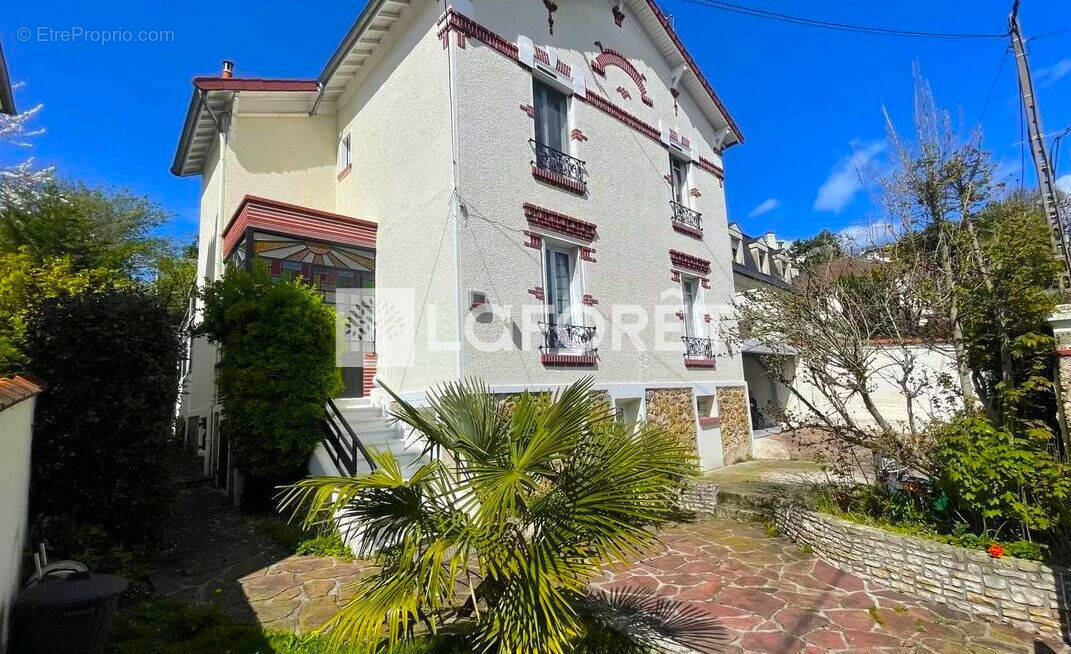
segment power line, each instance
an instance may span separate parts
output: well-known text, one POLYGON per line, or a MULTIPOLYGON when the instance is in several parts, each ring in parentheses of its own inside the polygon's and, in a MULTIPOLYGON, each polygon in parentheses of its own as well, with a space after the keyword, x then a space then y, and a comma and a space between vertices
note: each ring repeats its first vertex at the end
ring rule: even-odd
POLYGON ((1005 49, 1003 53, 995 76, 991 85, 982 109, 978 118, 975 124, 981 124, 992 99, 1008 56, 1009 50, 1005 49))
POLYGON ((1009 33, 959 33, 918 31, 879 27, 829 21, 785 14, 716 0, 680 0, 693 4, 714 9, 800 25, 825 29, 881 35, 911 37, 949 39, 973 39, 1006 38, 1009 33))

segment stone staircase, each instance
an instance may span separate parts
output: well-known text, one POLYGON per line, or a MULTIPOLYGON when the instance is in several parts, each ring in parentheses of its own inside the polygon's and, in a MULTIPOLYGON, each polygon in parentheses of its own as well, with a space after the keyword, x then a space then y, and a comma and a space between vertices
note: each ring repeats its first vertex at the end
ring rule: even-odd
POLYGON ((407 478, 418 465, 422 447, 418 440, 408 435, 408 430, 394 423, 382 407, 372 403, 369 398, 337 399, 335 403, 339 413, 336 417, 329 408, 329 417, 334 421, 339 437, 334 442, 328 437, 317 448, 309 461, 309 472, 313 475, 338 475, 363 474, 370 471, 369 465, 359 448, 354 447, 348 433, 338 419, 339 415, 356 435, 362 445, 369 451, 391 451, 399 462, 407 478), (347 459, 355 462, 354 468, 348 470, 347 459))

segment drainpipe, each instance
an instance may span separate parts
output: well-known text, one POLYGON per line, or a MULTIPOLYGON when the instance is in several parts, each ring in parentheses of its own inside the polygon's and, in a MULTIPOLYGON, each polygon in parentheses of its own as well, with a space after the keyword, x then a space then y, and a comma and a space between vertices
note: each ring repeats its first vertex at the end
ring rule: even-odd
POLYGON ((455 60, 455 47, 450 41, 450 35, 448 30, 447 35, 448 68, 452 157, 453 191, 451 202, 451 214, 454 224, 455 303, 457 314, 457 339, 458 347, 456 365, 456 378, 460 379, 463 375, 464 369, 463 341, 465 315, 461 284, 460 242, 461 234, 461 220, 466 210, 460 191, 459 140, 457 117, 457 72, 455 60))

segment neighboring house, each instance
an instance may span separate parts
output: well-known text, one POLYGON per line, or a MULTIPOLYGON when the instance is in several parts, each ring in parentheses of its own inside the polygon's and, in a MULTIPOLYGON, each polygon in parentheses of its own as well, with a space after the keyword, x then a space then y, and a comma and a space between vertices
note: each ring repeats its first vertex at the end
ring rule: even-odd
MULTIPOLYGON (((379 410, 384 394, 377 381, 416 401, 443 381, 475 376, 503 395, 525 389, 552 389, 591 374, 625 421, 645 416, 695 443, 705 468, 748 458, 751 441, 742 358, 716 339, 717 310, 730 305, 734 289, 726 218, 722 150, 743 140, 738 127, 652 0, 577 0, 568 3, 454 2, 371 0, 315 80, 236 79, 229 61, 219 77, 197 77, 172 172, 202 177, 198 278, 217 278, 226 264, 247 266, 254 257, 266 259, 277 277, 301 275, 361 324, 347 288, 375 294, 375 328, 357 327, 356 355, 343 365, 348 409, 379 410), (620 306, 646 311, 652 324, 633 333, 613 327, 620 306), (668 305, 669 337, 655 329, 657 306, 668 305)), ((213 386, 214 349, 204 341, 195 341, 185 373, 181 416, 212 473, 227 459, 213 386)))
POLYGON ((43 389, 39 383, 20 377, 0 378, 0 451, 4 452, 0 460, 0 652, 4 651, 9 639, 11 614, 20 585, 20 570, 27 532, 28 496, 31 472, 31 447, 35 397, 43 389))
MULTIPOLYGON (((749 408, 754 429, 760 432, 777 428, 780 418, 791 399, 791 393, 782 380, 794 378, 795 359, 789 348, 776 352, 758 343, 745 341, 741 345, 742 366, 747 384, 749 408), (779 364, 780 369, 769 369, 779 364)), ((748 290, 773 288, 787 290, 798 273, 783 241, 779 241, 772 231, 760 237, 751 237, 744 233, 737 223, 731 223, 729 229, 733 267, 734 287, 741 301, 745 301, 748 290)), ((742 329, 746 334, 746 325, 742 329)))
POLYGON ((17 112, 15 105, 8 71, 2 48, 2 44, 0 44, 0 113, 11 115, 15 115, 17 112))

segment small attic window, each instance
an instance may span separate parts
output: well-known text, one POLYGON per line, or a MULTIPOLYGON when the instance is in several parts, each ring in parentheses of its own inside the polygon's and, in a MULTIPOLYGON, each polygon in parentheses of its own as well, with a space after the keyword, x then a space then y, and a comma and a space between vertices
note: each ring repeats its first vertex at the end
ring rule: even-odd
POLYGON ((733 237, 731 240, 733 262, 740 264, 744 264, 743 255, 742 243, 741 239, 733 237))
POLYGON ((340 172, 348 170, 351 166, 351 137, 348 133, 341 140, 338 147, 338 169, 340 172))
POLYGON ((758 249, 758 263, 760 271, 765 274, 769 274, 769 269, 767 256, 767 252, 762 249, 758 249))

